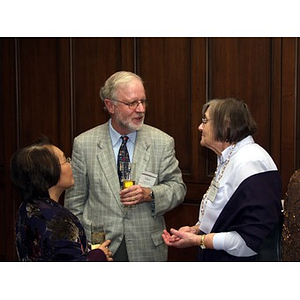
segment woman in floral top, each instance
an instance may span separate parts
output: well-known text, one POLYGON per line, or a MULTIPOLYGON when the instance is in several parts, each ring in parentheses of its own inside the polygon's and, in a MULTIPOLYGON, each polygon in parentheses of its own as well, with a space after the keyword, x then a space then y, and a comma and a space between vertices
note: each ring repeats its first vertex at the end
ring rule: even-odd
POLYGON ((20 207, 17 214, 16 231, 16 244, 19 261, 112 261, 112 254, 108 248, 110 241, 108 240, 103 243, 100 248, 89 251, 84 230, 77 217, 59 203, 59 199, 64 190, 72 186, 74 182, 72 171, 70 163, 70 159, 66 159, 64 153, 50 142, 46 137, 34 144, 21 149, 14 154, 11 161, 11 172, 12 180, 19 189, 22 200, 20 207))

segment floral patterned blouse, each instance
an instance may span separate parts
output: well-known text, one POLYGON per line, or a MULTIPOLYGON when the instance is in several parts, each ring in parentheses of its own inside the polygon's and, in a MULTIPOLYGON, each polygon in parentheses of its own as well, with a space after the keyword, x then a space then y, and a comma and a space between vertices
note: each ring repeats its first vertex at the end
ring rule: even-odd
POLYGON ((16 230, 16 244, 18 256, 20 261, 107 261, 104 252, 99 249, 89 251, 87 244, 86 236, 84 230, 77 217, 59 203, 56 202, 49 198, 39 198, 31 201, 26 201, 22 202, 17 213, 16 230))

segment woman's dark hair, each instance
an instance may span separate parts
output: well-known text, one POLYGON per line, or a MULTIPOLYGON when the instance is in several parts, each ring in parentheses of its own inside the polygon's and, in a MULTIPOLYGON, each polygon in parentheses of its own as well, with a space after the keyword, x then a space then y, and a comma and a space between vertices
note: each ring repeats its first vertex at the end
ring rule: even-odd
POLYGON ((230 98, 224 99, 214 99, 204 104, 202 112, 203 118, 207 110, 209 107, 209 119, 212 120, 212 124, 215 140, 223 142, 236 143, 240 141, 249 135, 253 135, 257 129, 257 125, 250 112, 246 103, 238 99, 230 98))
POLYGON ((11 158, 11 178, 15 186, 19 188, 22 200, 31 200, 35 198, 49 196, 48 189, 53 186, 56 185, 59 180, 61 170, 58 158, 51 149, 53 145, 48 138, 43 136, 33 144, 18 150, 11 158))

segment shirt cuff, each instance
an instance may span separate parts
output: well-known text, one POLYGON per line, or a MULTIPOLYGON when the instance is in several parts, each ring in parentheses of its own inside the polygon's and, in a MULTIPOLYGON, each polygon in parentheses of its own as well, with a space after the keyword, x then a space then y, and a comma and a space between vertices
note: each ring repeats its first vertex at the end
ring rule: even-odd
POLYGON ((239 257, 247 257, 252 256, 257 254, 257 253, 247 246, 244 240, 236 231, 231 231, 233 232, 225 232, 217 233, 214 235, 213 242, 213 246, 215 250, 223 250, 230 254, 231 255, 239 257))
POLYGON ((222 232, 224 233, 215 233, 214 237, 213 238, 213 246, 215 250, 225 250, 226 252, 225 247, 225 240, 226 232, 222 232))
POLYGON ((89 251, 87 255, 87 261, 107 261, 107 259, 105 253, 100 249, 96 249, 89 251))

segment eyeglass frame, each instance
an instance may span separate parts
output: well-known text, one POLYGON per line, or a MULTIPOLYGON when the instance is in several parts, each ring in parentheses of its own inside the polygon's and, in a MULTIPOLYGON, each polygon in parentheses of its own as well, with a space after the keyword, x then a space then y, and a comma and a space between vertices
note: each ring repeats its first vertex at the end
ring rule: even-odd
POLYGON ((119 102, 125 105, 127 105, 130 110, 135 110, 141 103, 143 107, 147 107, 148 103, 148 100, 146 99, 139 100, 135 100, 131 102, 125 102, 120 100, 114 99, 110 99, 113 101, 119 102), (133 106, 134 104, 134 108, 133 106))
POLYGON ((205 126, 208 122, 209 121, 213 119, 208 119, 204 117, 202 117, 202 122, 205 126))
POLYGON ((67 163, 69 163, 70 164, 72 160, 71 157, 67 157, 65 161, 59 164, 61 165, 67 163))

